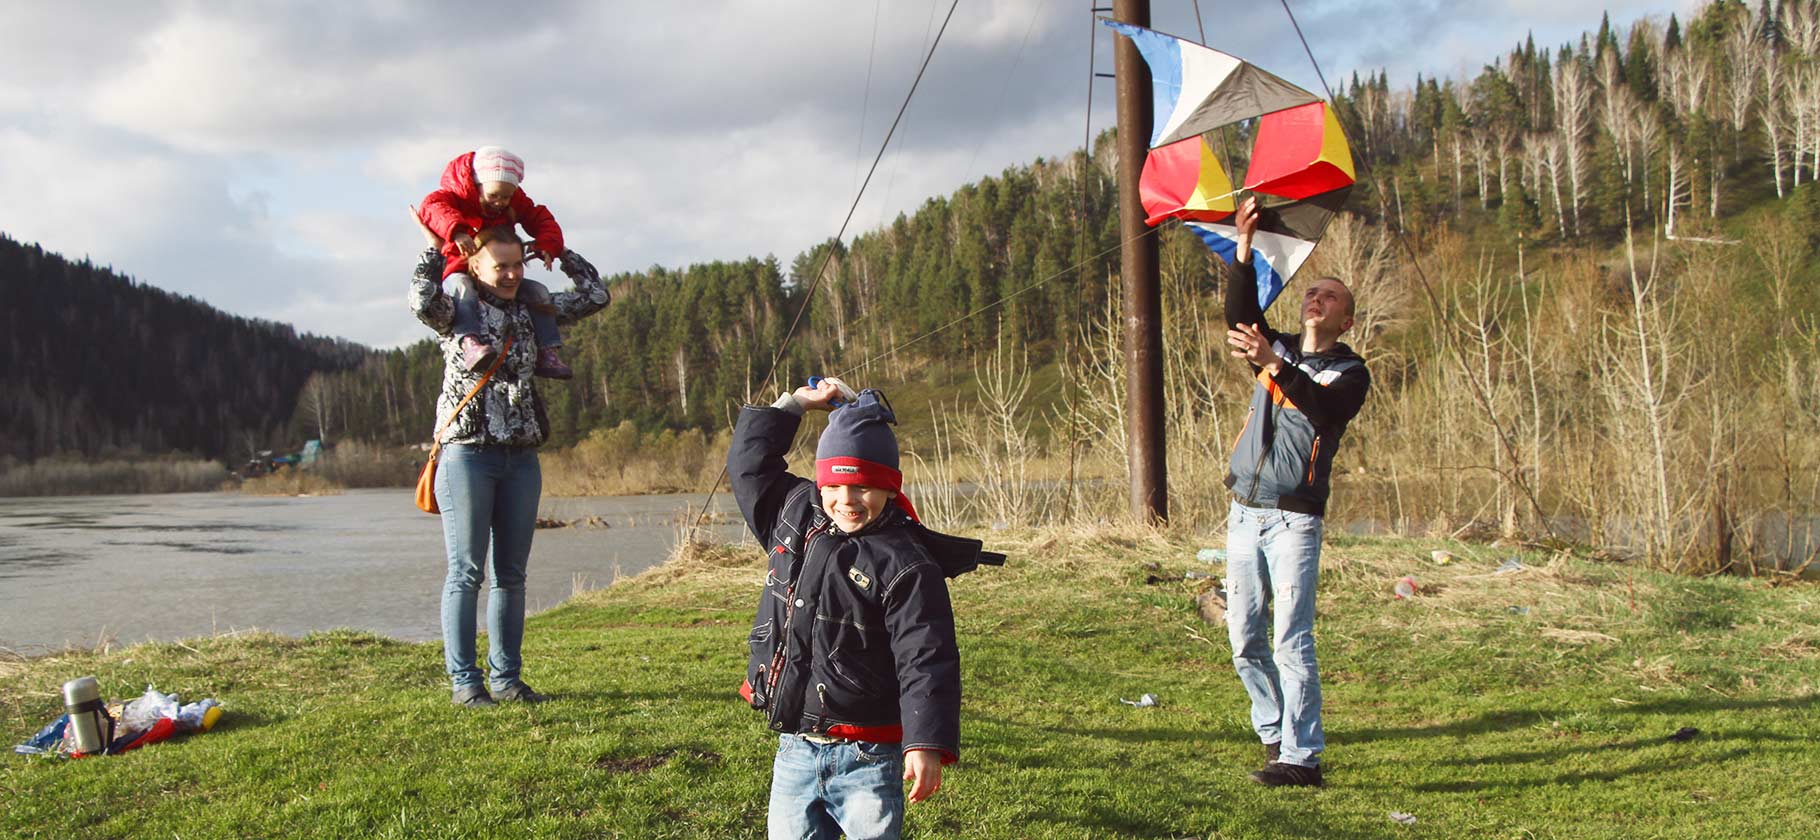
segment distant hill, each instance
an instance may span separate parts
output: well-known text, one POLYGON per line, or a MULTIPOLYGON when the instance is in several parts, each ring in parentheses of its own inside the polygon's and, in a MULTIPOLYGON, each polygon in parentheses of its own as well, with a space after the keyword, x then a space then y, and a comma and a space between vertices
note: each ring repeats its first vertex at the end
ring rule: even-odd
POLYGON ((199 300, 143 285, 109 268, 72 260, 0 235, 0 356, 0 456, 29 460, 56 455, 120 455, 180 452, 210 458, 239 459, 250 449, 295 445, 290 421, 304 384, 313 373, 346 370, 373 354, 367 347, 343 340, 300 334, 289 325, 227 314, 199 300))

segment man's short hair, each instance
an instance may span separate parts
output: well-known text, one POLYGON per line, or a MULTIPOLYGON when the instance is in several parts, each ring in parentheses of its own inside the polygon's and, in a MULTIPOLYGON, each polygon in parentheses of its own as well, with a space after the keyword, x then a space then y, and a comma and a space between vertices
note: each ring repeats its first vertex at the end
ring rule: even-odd
POLYGON ((1347 291, 1348 310, 1346 314, 1350 317, 1356 316, 1356 298, 1349 286, 1337 277, 1329 276, 1323 276, 1316 281, 1331 281, 1339 285, 1347 291))

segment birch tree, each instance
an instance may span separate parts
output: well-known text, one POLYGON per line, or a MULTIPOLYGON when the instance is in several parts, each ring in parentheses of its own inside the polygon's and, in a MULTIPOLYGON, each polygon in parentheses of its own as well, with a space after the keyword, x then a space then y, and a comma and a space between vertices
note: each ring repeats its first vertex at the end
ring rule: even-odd
POLYGON ((1781 88, 1784 77, 1780 63, 1773 55, 1763 62, 1760 78, 1762 83, 1758 90, 1760 116, 1767 145, 1777 198, 1785 198, 1784 181, 1784 146, 1788 141, 1791 119, 1787 111, 1787 100, 1781 88))
POLYGON ((1748 126, 1760 74, 1766 57, 1754 35, 1755 30, 1748 20, 1742 20, 1728 31, 1722 45, 1722 52, 1730 72, 1720 75, 1723 87, 1723 101, 1730 126, 1734 133, 1734 156, 1742 153, 1742 139, 1748 126))
POLYGON ((1601 56, 1598 67, 1598 81, 1602 96, 1598 113, 1604 130, 1611 139, 1623 170, 1625 183, 1630 184, 1634 178, 1631 141, 1632 127, 1631 118, 1635 108, 1635 99, 1624 82, 1623 71, 1615 50, 1607 50, 1601 56))
MULTIPOLYGON (((1565 56, 1558 70, 1554 86, 1558 143, 1557 162, 1567 170, 1573 235, 1578 238, 1580 231, 1580 208, 1584 199, 1588 152, 1586 136, 1591 114, 1592 85, 1581 60, 1565 56)), ((1559 202, 1559 185, 1556 177, 1555 192, 1559 202)))

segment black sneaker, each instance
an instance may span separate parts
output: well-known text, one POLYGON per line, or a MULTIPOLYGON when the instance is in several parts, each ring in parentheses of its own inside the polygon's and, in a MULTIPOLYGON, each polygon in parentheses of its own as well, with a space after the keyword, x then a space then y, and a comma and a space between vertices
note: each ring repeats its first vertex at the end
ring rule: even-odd
POLYGON ((452 701, 454 705, 470 708, 476 708, 491 707, 497 705, 494 699, 488 692, 485 686, 468 686, 455 690, 452 696, 452 701))
POLYGON ((523 682, 515 682, 507 687, 496 691, 494 696, 498 700, 505 701, 531 703, 539 703, 552 699, 549 695, 539 693, 523 682))
POLYGON ((1250 778, 1255 782, 1269 787, 1286 786, 1323 786, 1322 772, 1319 766, 1307 767, 1273 761, 1260 770, 1251 774, 1250 778))
POLYGON ((1280 742, 1272 742, 1263 745, 1267 763, 1274 763, 1278 762, 1280 758, 1281 746, 1280 742))

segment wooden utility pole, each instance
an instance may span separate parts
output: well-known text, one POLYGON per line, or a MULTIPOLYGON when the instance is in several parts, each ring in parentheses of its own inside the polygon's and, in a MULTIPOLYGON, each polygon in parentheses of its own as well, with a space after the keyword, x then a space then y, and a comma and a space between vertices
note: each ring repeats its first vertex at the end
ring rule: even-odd
MULTIPOLYGON (((1124 339, 1130 503, 1133 517, 1151 524, 1165 522, 1168 514, 1163 386, 1163 361, 1158 246, 1155 232, 1147 224, 1139 186, 1153 124, 1151 75, 1136 46, 1123 35, 1116 37, 1115 62, 1117 92, 1118 160, 1124 339)), ((1150 27, 1149 0, 1114 0, 1114 19, 1135 26, 1150 27)))

